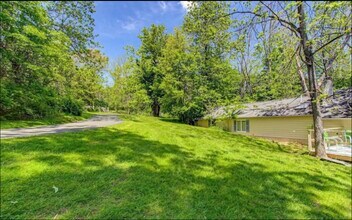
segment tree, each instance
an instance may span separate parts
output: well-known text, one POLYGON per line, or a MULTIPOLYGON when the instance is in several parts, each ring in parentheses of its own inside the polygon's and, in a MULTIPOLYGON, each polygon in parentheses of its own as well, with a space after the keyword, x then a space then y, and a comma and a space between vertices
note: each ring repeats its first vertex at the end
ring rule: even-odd
POLYGON ((162 76, 161 71, 158 66, 160 61, 161 56, 161 52, 165 45, 166 40, 165 27, 163 26, 158 26, 153 24, 150 28, 144 28, 139 36, 141 41, 141 45, 137 53, 138 57, 136 62, 138 67, 139 77, 143 86, 147 92, 148 97, 152 100, 151 108, 152 110, 153 116, 158 117, 160 116, 160 99, 163 95, 160 85, 162 81, 162 76))
POLYGON ((1 52, 1 98, 2 96, 0 115, 15 118, 42 117, 55 113, 60 110, 60 101, 59 94, 64 86, 65 80, 62 76, 60 71, 63 70, 73 69, 73 63, 68 52, 68 46, 71 42, 62 32, 56 31, 51 29, 49 17, 39 2, 1 2, 1 31, 2 35, 0 44, 1 52))
POLYGON ((295 43, 285 29, 279 28, 273 28, 277 25, 275 21, 261 23, 258 27, 243 28, 239 27, 235 32, 237 38, 235 42, 236 48, 235 60, 236 64, 235 66, 242 75, 241 86, 241 90, 240 94, 243 101, 253 100, 258 101, 279 99, 286 98, 298 95, 300 90, 299 81, 297 74, 297 67, 290 62, 291 56, 295 49, 293 45, 295 43))
POLYGON ((232 68, 231 61, 233 46, 231 43, 232 34, 230 30, 233 21, 225 14, 229 13, 229 4, 226 2, 212 1, 210 2, 193 2, 190 10, 185 17, 183 26, 183 30, 191 40, 191 45, 197 58, 198 72, 200 78, 201 84, 199 88, 205 108, 209 110, 214 107, 232 99, 236 96, 238 88, 237 86, 238 77, 238 73, 232 68))
POLYGON ((352 52, 351 54, 350 49, 348 50, 343 50, 338 53, 338 55, 333 63, 332 68, 331 66, 329 77, 330 75, 333 80, 334 86, 335 89, 348 88, 352 87, 352 76, 351 72, 352 66, 351 59, 352 61, 352 52))
POLYGON ((85 30, 76 30, 86 24, 85 20, 91 17, 92 10, 80 9, 73 4, 66 10, 60 10, 60 18, 67 18, 58 29, 58 17, 50 17, 56 15, 48 12, 47 4, 58 4, 54 7, 65 3, 21 2, 11 1, 13 2, 0 2, 1 36, 0 41, 1 63, 1 85, 0 116, 8 118, 28 118, 47 117, 62 112, 70 111, 71 107, 75 107, 75 114, 80 114, 82 106, 80 99, 88 97, 91 90, 94 94, 94 98, 99 98, 96 91, 101 89, 101 71, 107 60, 99 51, 89 49, 89 44, 87 39, 91 39, 94 23, 90 23, 85 30), (84 59, 78 59, 79 54, 75 53, 72 48, 76 41, 83 38, 79 35, 87 36, 86 40, 80 41, 81 49, 85 49, 84 59), (76 31, 69 32, 73 27, 76 31))
POLYGON ((70 38, 71 42, 70 46, 70 50, 72 51, 81 58, 84 58, 89 49, 97 45, 98 44, 94 41, 95 36, 93 32, 94 28, 94 20, 92 15, 95 11, 94 1, 52 1, 50 2, 45 2, 44 5, 49 14, 50 19, 53 25, 53 27, 56 31, 60 31, 70 38))
POLYGON ((161 99, 161 103, 165 112, 169 113, 170 115, 178 117, 180 121, 190 124, 194 124, 194 119, 201 117, 205 109, 202 98, 202 94, 199 93, 200 82, 200 77, 197 73, 198 69, 198 64, 196 61, 196 57, 184 33, 179 29, 175 29, 174 34, 168 36, 165 47, 162 51, 162 57, 160 60, 160 67, 163 71, 163 80, 160 86, 163 90, 164 95, 161 99))
POLYGON ((103 73, 108 63, 108 58, 102 54, 99 50, 93 49, 88 50, 86 58, 84 63, 77 63, 79 64, 76 68, 76 72, 71 78, 71 85, 73 93, 75 98, 83 101, 87 105, 91 106, 92 110, 95 110, 95 106, 99 103, 102 103, 103 99, 103 84, 104 82, 103 77, 103 73))
POLYGON ((125 110, 128 114, 133 113, 137 113, 144 112, 150 105, 150 100, 148 96, 146 91, 140 81, 138 74, 136 70, 136 65, 132 57, 119 57, 115 62, 110 72, 111 77, 112 76, 114 83, 112 87, 108 88, 107 97, 108 102, 111 107, 116 110, 125 110))
POLYGON ((327 158, 322 136, 323 130, 320 106, 321 96, 321 90, 318 86, 317 80, 316 63, 316 57, 319 52, 335 42, 341 41, 342 37, 347 36, 351 34, 351 21, 350 17, 351 5, 346 2, 318 2, 314 3, 312 10, 315 10, 311 13, 307 13, 304 8, 312 6, 306 2, 300 1, 287 3, 275 2, 271 3, 261 2, 253 8, 249 6, 247 10, 235 11, 228 14, 230 15, 239 14, 246 15, 250 15, 251 22, 248 21, 248 24, 253 25, 257 23, 273 20, 278 21, 281 27, 284 27, 292 33, 297 39, 299 43, 296 51, 300 57, 301 61, 304 63, 308 78, 308 88, 311 101, 312 110, 315 135, 315 144, 316 156, 322 158, 327 158), (323 19, 326 21, 322 26, 320 22, 323 19), (331 17, 332 13, 335 16, 331 17))

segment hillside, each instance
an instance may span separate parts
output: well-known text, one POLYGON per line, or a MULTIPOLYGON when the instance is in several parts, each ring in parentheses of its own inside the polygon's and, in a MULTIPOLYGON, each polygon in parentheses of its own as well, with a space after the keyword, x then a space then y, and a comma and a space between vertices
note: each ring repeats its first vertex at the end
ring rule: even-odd
POLYGON ((116 126, 81 132, 6 140, 1 140, 1 215, 3 219, 14 218, 175 218, 311 218, 351 218, 351 168, 320 161, 306 154, 305 150, 279 145, 270 141, 231 134, 212 128, 202 128, 181 124, 171 120, 140 116, 120 116, 125 122, 116 126))

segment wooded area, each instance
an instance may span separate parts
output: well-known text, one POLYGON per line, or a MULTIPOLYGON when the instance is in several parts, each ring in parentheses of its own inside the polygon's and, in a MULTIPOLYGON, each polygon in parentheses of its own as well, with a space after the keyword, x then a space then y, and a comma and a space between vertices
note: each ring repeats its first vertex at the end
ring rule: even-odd
POLYGON ((94 12, 94 2, 20 2, 0 2, 1 14, 1 39, 0 43, 1 53, 1 86, 0 117, 8 119, 24 119, 48 117, 63 111, 74 115, 81 115, 84 105, 94 106, 103 104, 103 82, 101 72, 109 60, 96 48, 95 36, 93 35, 94 23, 92 16, 94 12))
POLYGON ((164 25, 153 25, 142 30, 139 36, 141 43, 140 48, 126 47, 126 55, 115 61, 108 67, 108 59, 99 50, 94 35, 93 2, 1 2, 1 89, 0 116, 7 119, 41 118, 62 112, 80 115, 84 106, 103 107, 135 113, 150 113, 156 116, 162 115, 177 117, 180 121, 191 124, 217 106, 239 105, 245 102, 271 100, 298 96, 302 94, 310 95, 312 102, 317 156, 326 157, 322 143, 322 130, 319 101, 328 95, 328 91, 332 84, 334 89, 351 87, 351 4, 347 2, 223 2, 193 2, 181 25, 168 35, 164 25), (103 75, 107 69, 113 80, 113 86, 106 86, 103 75))

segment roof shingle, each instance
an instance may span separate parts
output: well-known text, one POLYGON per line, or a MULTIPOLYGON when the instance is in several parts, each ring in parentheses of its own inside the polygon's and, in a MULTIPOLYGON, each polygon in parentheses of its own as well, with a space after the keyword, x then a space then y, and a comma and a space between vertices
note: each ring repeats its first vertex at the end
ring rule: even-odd
MULTIPOLYGON (((237 111, 236 113, 237 117, 243 118, 260 117, 283 116, 299 116, 312 115, 312 111, 310 103, 310 98, 305 96, 300 96, 302 97, 278 100, 259 102, 244 104, 244 108, 237 111)), ((351 118, 352 114, 352 88, 347 88, 349 89, 344 89, 335 91, 333 95, 325 99, 321 104, 321 112, 323 118, 351 118)), ((225 107, 219 107, 205 117, 218 118, 222 117, 226 114, 225 107)))

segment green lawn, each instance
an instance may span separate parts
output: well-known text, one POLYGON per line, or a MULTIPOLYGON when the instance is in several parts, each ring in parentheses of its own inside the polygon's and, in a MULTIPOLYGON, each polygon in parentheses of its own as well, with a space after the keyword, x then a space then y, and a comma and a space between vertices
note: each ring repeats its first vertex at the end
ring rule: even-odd
POLYGON ((25 138, 1 140, 1 219, 22 218, 32 219, 45 218, 92 218, 96 219, 109 218, 186 218, 191 219, 218 218, 340 218, 351 219, 351 168, 322 161, 308 155, 304 150, 282 146, 272 142, 228 133, 219 130, 188 126, 168 120, 162 120, 149 117, 123 116, 124 122, 116 126, 80 132, 25 138), (56 194, 53 186, 58 188, 56 194))
POLYGON ((78 116, 68 115, 63 114, 50 118, 41 119, 37 120, 1 120, 0 125, 1 129, 20 128, 49 125, 66 123, 79 121, 82 120, 89 118, 94 114, 92 113, 83 113, 82 116, 78 116))

